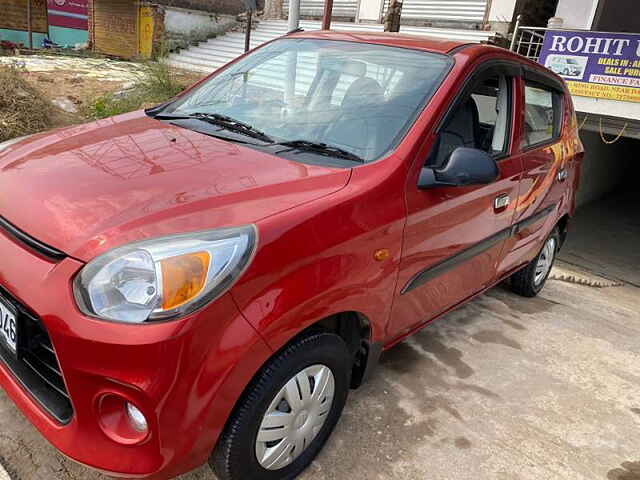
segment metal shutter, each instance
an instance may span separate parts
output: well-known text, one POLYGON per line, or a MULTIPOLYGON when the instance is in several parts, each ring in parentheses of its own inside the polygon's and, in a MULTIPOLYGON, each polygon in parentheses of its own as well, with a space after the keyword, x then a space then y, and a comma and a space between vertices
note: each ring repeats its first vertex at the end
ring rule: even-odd
MULTIPOLYGON (((466 1, 456 0, 403 0, 402 18, 411 20, 476 22, 482 23, 484 19, 487 6, 487 0, 470 0, 466 1)), ((389 4, 389 0, 385 0, 384 11, 386 13, 389 4)))
POLYGON ((100 53, 127 58, 132 58, 138 56, 138 2, 134 0, 93 0, 94 49, 100 53))
MULTIPOLYGON (((4 29, 28 31, 27 18, 27 2, 24 0, 1 0, 2 8, 2 14, 0 17, 0 28, 4 29)), ((32 17, 32 32, 46 33, 48 31, 47 10, 47 2, 43 0, 32 0, 31 19, 32 17)))
MULTIPOLYGON (((358 10, 358 0, 335 0, 333 8, 333 17, 351 18, 355 18, 358 10)), ((301 16, 323 16, 325 0, 301 0, 301 16)), ((284 0, 284 10, 288 12, 289 0, 284 0)))

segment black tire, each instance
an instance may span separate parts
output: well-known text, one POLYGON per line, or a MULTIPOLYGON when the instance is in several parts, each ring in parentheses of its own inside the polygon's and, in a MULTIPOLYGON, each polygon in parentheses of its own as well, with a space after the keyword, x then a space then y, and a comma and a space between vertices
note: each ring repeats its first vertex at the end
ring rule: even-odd
POLYGON ((320 451, 330 436, 340 417, 348 396, 351 374, 352 360, 346 344, 339 336, 329 333, 312 333, 293 342, 267 362, 248 387, 236 406, 208 462, 219 480, 287 480, 294 479, 310 464, 320 451), (334 376, 335 386, 333 402, 324 424, 316 436, 299 457, 287 466, 278 470, 269 470, 261 466, 256 455, 256 440, 262 420, 269 406, 277 394, 292 377, 306 368, 319 363, 329 368, 334 376))
POLYGON ((524 297, 536 297, 544 287, 556 257, 561 241, 558 229, 556 227, 545 241, 541 250, 535 258, 525 267, 512 275, 510 279, 510 286, 513 292, 524 297), (545 246, 550 239, 555 239, 555 248, 552 265, 541 281, 536 283, 535 279, 537 266, 545 246))

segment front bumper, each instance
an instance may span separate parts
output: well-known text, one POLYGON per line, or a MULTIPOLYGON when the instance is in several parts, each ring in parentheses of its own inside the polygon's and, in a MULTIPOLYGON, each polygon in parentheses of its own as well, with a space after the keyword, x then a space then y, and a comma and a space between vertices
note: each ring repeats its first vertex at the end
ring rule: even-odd
POLYGON ((20 381, 5 361, 0 358, 0 384, 28 418, 48 440, 64 454, 74 460, 115 476, 165 479, 195 468, 206 461, 236 401, 249 381, 272 352, 240 313, 228 293, 204 309, 182 320, 144 325, 129 325, 105 322, 83 316, 76 308, 71 289, 71 280, 83 264, 69 257, 56 263, 39 256, 0 232, 0 285, 9 296, 35 314, 46 329, 55 349, 73 411, 66 424, 55 418, 20 381), (100 425, 100 399, 107 394, 117 396, 136 405, 146 416, 150 434, 138 443, 128 444, 115 440, 100 425))

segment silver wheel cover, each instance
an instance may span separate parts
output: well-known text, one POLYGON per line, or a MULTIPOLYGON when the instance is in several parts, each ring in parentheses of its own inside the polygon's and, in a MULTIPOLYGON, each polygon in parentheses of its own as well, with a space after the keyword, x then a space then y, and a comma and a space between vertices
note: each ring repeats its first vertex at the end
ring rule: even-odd
POLYGON ((534 283, 537 287, 545 280, 553 264, 556 252, 556 239, 552 236, 546 242, 538 258, 538 263, 537 261, 534 277, 534 283))
POLYGON ((328 367, 318 364, 306 368, 290 379, 276 395, 269 406, 263 418, 257 434, 255 449, 257 460, 262 467, 269 470, 279 470, 290 464, 304 452, 316 437, 325 423, 332 406, 335 390, 334 376, 328 367))

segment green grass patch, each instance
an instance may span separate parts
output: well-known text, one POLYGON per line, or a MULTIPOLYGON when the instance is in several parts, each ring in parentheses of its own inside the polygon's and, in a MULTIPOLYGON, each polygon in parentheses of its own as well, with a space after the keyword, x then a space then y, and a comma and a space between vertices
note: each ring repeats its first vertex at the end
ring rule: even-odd
POLYGON ((137 110, 167 101, 183 91, 186 85, 178 79, 164 62, 147 63, 147 72, 130 90, 117 94, 110 94, 99 97, 89 105, 86 115, 94 119, 101 119, 137 110))

